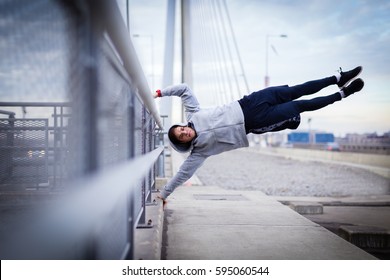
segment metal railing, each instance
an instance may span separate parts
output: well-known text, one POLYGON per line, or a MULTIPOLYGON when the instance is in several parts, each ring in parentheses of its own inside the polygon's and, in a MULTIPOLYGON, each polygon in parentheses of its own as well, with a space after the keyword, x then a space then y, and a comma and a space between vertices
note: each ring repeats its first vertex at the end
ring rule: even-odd
POLYGON ((155 148, 163 126, 116 1, 92 0, 76 1, 38 0, 21 4, 14 2, 0 12, 3 19, 1 28, 7 30, 12 27, 13 32, 6 32, 2 53, 6 53, 11 74, 2 76, 0 86, 0 112, 9 116, 0 120, 0 175, 1 207, 7 209, 0 216, 0 222, 4 230, 0 230, 0 258, 5 259, 132 259, 134 255, 134 231, 136 227, 146 225, 146 211, 155 187, 157 160, 163 150, 162 146, 155 148), (35 80, 30 80, 27 71, 21 81, 11 75, 15 67, 21 72, 36 66, 35 80), (4 96, 13 96, 25 91, 29 93, 22 97, 33 101, 29 102, 5 100, 4 96), (13 43, 21 38, 33 48, 23 48, 13 43), (59 93, 54 99, 62 102, 45 101, 48 92, 59 93), (26 31, 22 21, 21 17, 28 19, 31 30, 26 31), (42 56, 42 48, 52 55, 42 56), (24 84, 32 84, 28 91, 24 88, 24 84), (18 181, 24 176, 24 182, 18 181))
POLYGON ((70 113, 63 110, 69 109, 71 105, 68 103, 54 103, 50 102, 46 103, 34 102, 0 102, 0 107, 15 108, 24 108, 25 111, 29 108, 48 108, 45 118, 16 118, 16 112, 12 111, 4 111, 10 117, 6 119, 0 119, 0 163, 0 191, 10 191, 21 188, 30 189, 48 189, 52 190, 62 186, 62 180, 65 174, 65 165, 67 149, 66 144, 67 123, 70 113), (51 115, 48 115, 51 110, 51 115))

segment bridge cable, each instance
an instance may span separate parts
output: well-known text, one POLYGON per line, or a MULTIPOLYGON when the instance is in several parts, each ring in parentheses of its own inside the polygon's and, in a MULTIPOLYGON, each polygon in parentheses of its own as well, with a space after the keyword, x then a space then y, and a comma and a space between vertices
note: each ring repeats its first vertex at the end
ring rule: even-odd
POLYGON ((232 24, 228 8, 226 2, 226 0, 222 0, 227 18, 229 24, 230 30, 235 48, 237 57, 239 62, 240 67, 244 81, 246 89, 246 91, 249 95, 250 91, 246 75, 244 69, 242 61, 238 47, 236 38, 232 24))

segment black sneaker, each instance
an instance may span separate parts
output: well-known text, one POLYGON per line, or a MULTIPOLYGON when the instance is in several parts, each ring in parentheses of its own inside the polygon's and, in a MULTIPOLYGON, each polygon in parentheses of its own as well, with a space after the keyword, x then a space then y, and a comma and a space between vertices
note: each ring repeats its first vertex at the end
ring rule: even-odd
POLYGON ((346 98, 348 96, 350 95, 361 90, 362 89, 364 85, 364 81, 362 79, 358 78, 350 83, 347 87, 345 87, 342 89, 346 98))
POLYGON ((340 72, 341 76, 340 80, 337 84, 339 88, 340 88, 344 87, 347 83, 360 74, 362 70, 362 66, 359 66, 349 71, 345 72, 342 71, 341 66, 340 68, 340 72))

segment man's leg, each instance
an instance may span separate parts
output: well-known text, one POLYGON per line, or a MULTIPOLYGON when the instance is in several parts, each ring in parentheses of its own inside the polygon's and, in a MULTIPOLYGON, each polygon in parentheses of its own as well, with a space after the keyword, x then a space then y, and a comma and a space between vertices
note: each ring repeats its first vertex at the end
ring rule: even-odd
POLYGON ((270 87, 256 93, 255 94, 261 93, 267 100, 271 105, 276 105, 292 101, 305 95, 313 94, 328 86, 332 85, 337 83, 337 79, 336 76, 332 76, 326 78, 315 80, 309 81, 299 85, 291 86, 282 86, 270 87))
POLYGON ((322 89, 329 86, 337 83, 337 79, 336 76, 332 76, 330 77, 329 77, 317 80, 308 81, 308 82, 290 87, 292 99, 293 100, 297 99, 305 95, 310 95, 316 93, 322 89))
POLYGON ((339 101, 342 99, 340 92, 337 92, 328 96, 318 97, 309 100, 305 100, 293 101, 295 105, 300 113, 307 111, 312 111, 320 109, 334 103, 334 102, 339 101))
POLYGON ((361 65, 349 71, 341 72, 333 76, 321 79, 309 81, 302 84, 289 87, 279 88, 277 92, 275 92, 277 95, 280 103, 291 101, 299 98, 305 95, 310 95, 316 93, 322 89, 331 85, 336 84, 341 88, 343 87, 350 81, 354 78, 359 75, 362 70, 361 65))
POLYGON ((271 124, 277 123, 291 118, 298 115, 303 112, 308 111, 312 111, 320 109, 341 100, 341 99, 361 90, 363 88, 364 84, 363 80, 359 79, 356 79, 348 86, 344 88, 340 91, 330 95, 326 96, 319 97, 308 100, 304 100, 292 101, 277 105, 272 108, 267 117, 270 118, 266 121, 271 124))
POLYGON ((317 110, 322 108, 333 103, 342 99, 354 93, 359 91, 363 88, 364 84, 363 80, 359 78, 359 79, 354 80, 350 85, 335 93, 327 96, 314 98, 310 100, 304 100, 294 101, 295 104, 298 108, 300 112, 311 111, 317 110))

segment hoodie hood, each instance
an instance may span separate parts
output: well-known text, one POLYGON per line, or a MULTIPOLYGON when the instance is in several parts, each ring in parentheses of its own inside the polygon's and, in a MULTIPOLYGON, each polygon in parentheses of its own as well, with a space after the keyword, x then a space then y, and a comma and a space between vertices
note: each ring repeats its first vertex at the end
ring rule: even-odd
POLYGON ((172 137, 170 131, 178 126, 187 126, 190 124, 182 123, 172 125, 168 132, 168 136, 171 146, 178 152, 182 153, 186 153, 191 151, 193 147, 193 144, 194 140, 190 141, 192 142, 184 143, 180 143, 176 141, 172 137))

